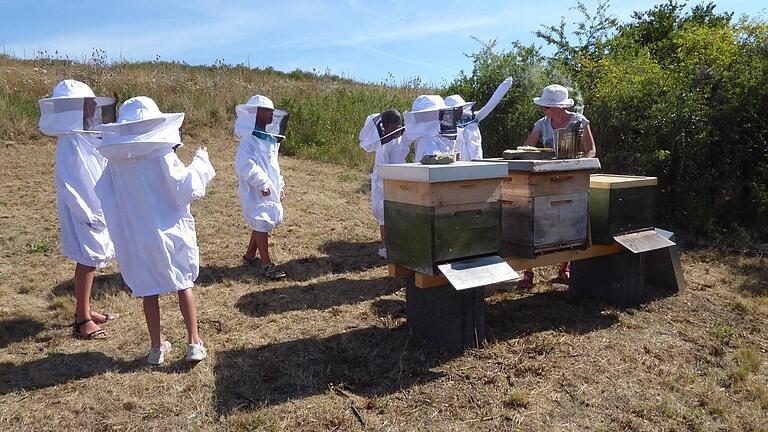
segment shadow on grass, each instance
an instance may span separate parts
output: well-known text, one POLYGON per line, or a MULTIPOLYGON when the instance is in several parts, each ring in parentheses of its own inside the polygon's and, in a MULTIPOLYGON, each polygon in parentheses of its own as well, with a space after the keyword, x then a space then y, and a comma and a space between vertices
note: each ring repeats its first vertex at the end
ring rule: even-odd
POLYGON ((603 314, 605 307, 590 300, 573 300, 566 291, 551 291, 543 293, 536 293, 521 298, 501 300, 488 305, 486 322, 488 323, 487 332, 488 340, 506 340, 551 330, 559 330, 571 334, 583 334, 610 327, 618 322, 618 318, 611 314, 603 314))
POLYGON ((4 348, 13 343, 21 341, 28 337, 36 335, 42 331, 44 327, 42 323, 28 318, 16 318, 14 319, 4 320, 0 321, 0 349, 4 348))
MULTIPOLYGON (((218 414, 225 415, 233 411, 258 409, 264 406, 326 393, 331 386, 344 386, 357 395, 366 397, 384 396, 415 385, 440 379, 444 374, 430 371, 457 356, 434 348, 425 340, 411 333, 407 324, 394 329, 371 327, 353 330, 324 338, 308 338, 272 344, 257 348, 231 350, 217 353, 217 362, 214 368, 218 414)), ((550 330, 581 334, 614 325, 618 320, 615 316, 602 314, 603 308, 587 302, 575 302, 568 299, 566 292, 551 294, 535 294, 521 298, 499 301, 488 305, 488 315, 490 340, 505 340, 550 330)), ((374 313, 391 316, 402 316, 405 303, 397 300, 381 299, 373 304, 374 313)))
POLYGON ((0 363, 0 395, 22 391, 27 391, 51 387, 66 383, 75 380, 86 379, 109 372, 124 373, 132 373, 146 369, 171 374, 178 374, 185 373, 196 366, 196 363, 188 363, 182 358, 175 362, 159 367, 154 367, 147 364, 145 356, 129 361, 119 361, 99 352, 84 352, 69 354, 52 354, 45 358, 25 363, 18 366, 0 363))
MULTIPOLYGON (((116 273, 97 275, 94 279, 92 290, 92 298, 97 300, 107 295, 112 295, 121 292, 131 293, 130 289, 124 282, 120 273, 116 273)), ((74 297, 74 281, 70 279, 55 286, 52 291, 55 297, 71 296, 74 297)))
POLYGON ((764 297, 768 296, 768 263, 761 259, 747 264, 734 266, 734 272, 744 277, 747 281, 737 286, 738 290, 745 294, 757 297, 764 297))
POLYGON ((298 310, 324 310, 336 306, 358 303, 395 292, 403 286, 403 282, 397 279, 389 278, 382 278, 370 280, 354 280, 342 278, 320 283, 275 288, 249 293, 239 298, 235 305, 246 315, 258 317, 298 310))
POLYGON ((419 337, 413 337, 404 325, 394 329, 371 327, 358 329, 324 338, 308 338, 268 345, 259 348, 231 350, 218 353, 214 369, 218 415, 224 415, 232 411, 256 409, 269 404, 276 404, 289 400, 298 399, 328 392, 330 386, 343 386, 358 395, 369 396, 390 394, 400 389, 441 378, 443 374, 430 371, 431 367, 444 363, 454 357, 430 348, 419 337))
MULTIPOLYGON (((323 244, 318 250, 328 256, 320 257, 309 257, 296 259, 283 263, 277 263, 277 268, 287 273, 287 280, 298 281, 307 281, 323 275, 359 272, 386 265, 386 261, 377 255, 378 247, 378 242, 361 242, 334 241, 323 244)), ((256 282, 261 281, 267 282, 268 279, 260 275, 258 265, 241 265, 232 267, 214 266, 202 267, 196 283, 200 285, 209 285, 223 282, 224 280, 239 281, 247 280, 256 282)))
POLYGON ((7 394, 22 390, 31 390, 49 387, 65 383, 74 380, 87 378, 98 375, 117 368, 115 361, 110 357, 98 352, 87 352, 83 353, 51 355, 45 358, 29 362, 18 366, 6 365, 0 366, 0 394, 7 394))

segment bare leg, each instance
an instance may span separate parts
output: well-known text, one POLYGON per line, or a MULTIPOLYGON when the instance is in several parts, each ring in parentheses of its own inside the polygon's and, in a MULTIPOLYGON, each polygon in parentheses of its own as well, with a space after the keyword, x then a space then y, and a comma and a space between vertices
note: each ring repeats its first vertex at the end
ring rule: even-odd
POLYGON ((143 308, 147 325, 150 335, 152 348, 160 349, 161 345, 161 337, 159 299, 159 295, 149 296, 143 297, 143 308))
POLYGON ((257 250, 257 233, 256 231, 252 231, 249 242, 249 245, 247 250, 244 256, 244 258, 253 259, 255 258, 257 250))
POLYGON ((261 266, 271 263, 271 261, 268 249, 268 233, 263 232, 253 231, 252 238, 255 237, 255 240, 258 251, 261 258, 261 266))
POLYGON ((386 240, 385 233, 385 228, 384 224, 379 226, 380 230, 380 247, 386 247, 386 245, 385 238, 386 240))
POLYGON ((187 344, 194 344, 200 342, 198 330, 197 314, 195 296, 191 289, 187 289, 178 292, 179 304, 184 320, 188 335, 187 344))
MULTIPOLYGON (((91 318, 90 309, 90 300, 93 282, 96 270, 95 267, 88 266, 78 263, 76 266, 74 279, 76 303, 76 314, 75 319, 78 323, 91 318)), ((78 329, 81 333, 86 334, 99 330, 99 326, 92 322, 85 323, 78 329)))

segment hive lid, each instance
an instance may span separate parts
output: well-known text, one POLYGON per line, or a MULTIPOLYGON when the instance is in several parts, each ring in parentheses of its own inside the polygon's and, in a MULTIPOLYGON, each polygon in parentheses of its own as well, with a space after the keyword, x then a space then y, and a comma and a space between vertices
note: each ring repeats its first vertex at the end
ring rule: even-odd
POLYGON ((484 286, 502 282, 515 281, 520 279, 520 275, 516 272, 500 257, 495 256, 490 256, 475 258, 438 265, 439 270, 456 290, 462 290, 484 286))
POLYGON ((503 178, 507 176, 507 170, 505 166, 494 162, 456 162, 448 165, 425 165, 417 163, 393 164, 383 164, 378 166, 378 176, 383 179, 403 180, 432 183, 465 180, 503 178))
POLYGON ((590 177, 590 188, 597 189, 614 189, 631 188, 649 186, 656 186, 658 182, 657 177, 635 176, 612 174, 592 174, 590 177))
POLYGON ((483 162, 507 163, 509 172, 526 172, 537 173, 586 170, 597 171, 601 169, 600 161, 596 158, 566 159, 556 160, 507 160, 500 158, 494 159, 482 159, 483 162))

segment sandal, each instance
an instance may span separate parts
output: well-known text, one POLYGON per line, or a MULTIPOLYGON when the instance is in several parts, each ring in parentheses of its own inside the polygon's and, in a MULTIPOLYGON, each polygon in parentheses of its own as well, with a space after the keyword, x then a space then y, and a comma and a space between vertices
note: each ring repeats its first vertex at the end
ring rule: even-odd
POLYGON ((261 267, 261 275, 265 276, 273 280, 278 280, 282 279, 286 277, 286 273, 276 268, 274 263, 269 263, 261 267))
POLYGON ((93 322, 93 319, 89 318, 79 322, 75 322, 73 329, 73 336, 79 339, 90 340, 105 339, 109 337, 105 330, 100 328, 92 332, 86 334, 81 332, 80 329, 81 327, 89 322, 93 322))
POLYGON ((564 262, 566 263, 561 263, 558 274, 558 277, 553 281, 568 285, 569 285, 570 281, 570 262, 564 262))
POLYGON ((95 324, 100 325, 105 324, 109 321, 115 320, 115 319, 119 317, 119 314, 114 314, 114 315, 106 313, 99 313, 104 316, 104 320, 97 320, 95 319, 93 320, 95 324))
POLYGON ((531 270, 526 270, 523 275, 522 279, 518 282, 517 287, 520 290, 529 290, 533 288, 534 282, 534 272, 531 270))

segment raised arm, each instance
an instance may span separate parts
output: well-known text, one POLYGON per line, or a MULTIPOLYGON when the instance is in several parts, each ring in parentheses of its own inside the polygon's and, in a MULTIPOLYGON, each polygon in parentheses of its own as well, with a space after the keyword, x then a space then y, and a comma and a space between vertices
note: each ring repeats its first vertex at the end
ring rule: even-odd
POLYGON ((511 87, 513 78, 509 77, 502 82, 497 88, 487 103, 480 110, 476 112, 476 116, 479 123, 481 121, 491 113, 504 97, 511 87))
POLYGON ((197 199, 201 198, 205 195, 207 184, 212 180, 215 175, 215 171, 209 160, 207 150, 198 148, 191 164, 187 167, 176 157, 175 153, 168 153, 165 157, 165 165, 167 169, 167 176, 170 187, 174 190, 174 193, 177 204, 181 206, 186 205, 197 199))

